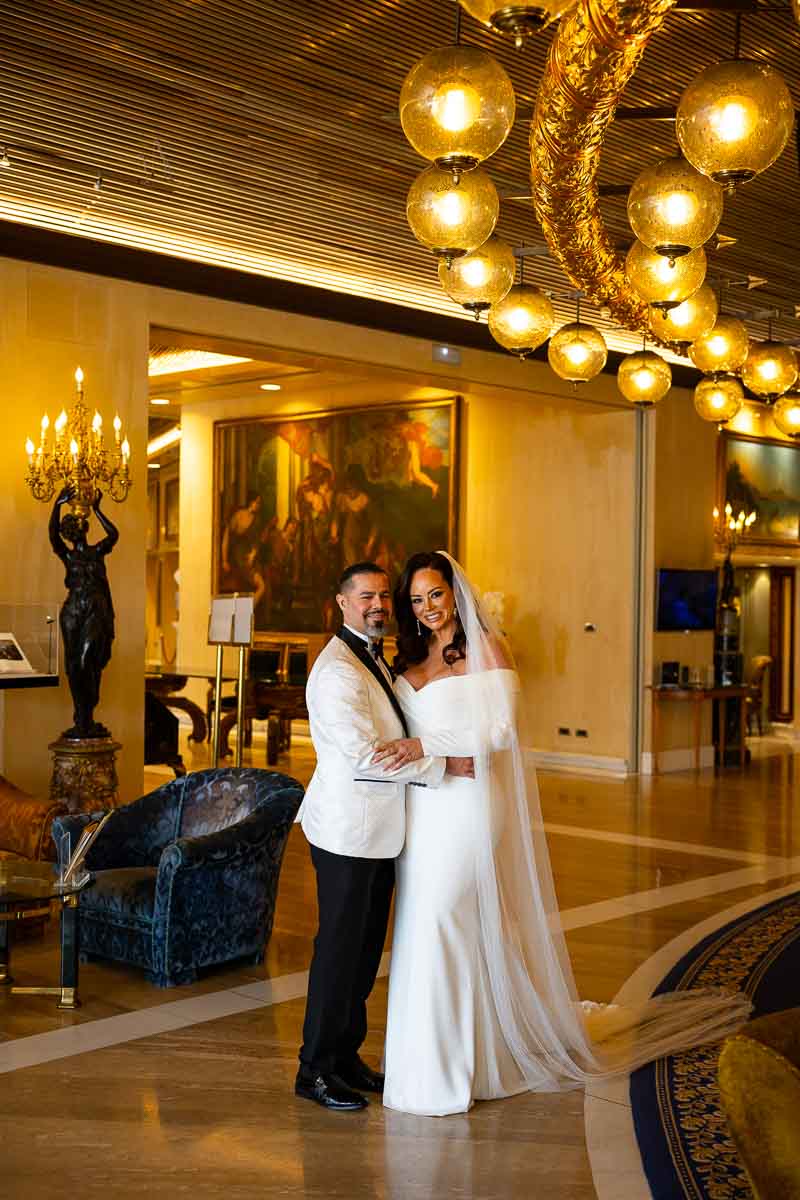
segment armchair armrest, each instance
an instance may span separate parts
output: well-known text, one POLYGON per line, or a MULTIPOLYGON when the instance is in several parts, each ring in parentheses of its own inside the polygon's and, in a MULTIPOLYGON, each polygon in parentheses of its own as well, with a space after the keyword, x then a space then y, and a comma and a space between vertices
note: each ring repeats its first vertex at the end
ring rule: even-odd
MULTIPOLYGON (((181 791, 185 780, 181 778, 165 785, 116 810, 90 848, 86 861, 87 869, 94 871, 124 867, 157 866, 163 848, 171 842, 177 829, 181 791)), ((80 814, 69 821, 79 821, 73 834, 73 850, 84 824, 103 814, 80 814)))
POLYGON ((240 822, 226 828, 201 836, 180 838, 164 849, 159 862, 159 872, 227 865, 236 860, 246 858, 272 836, 285 836, 288 827, 293 822, 301 797, 297 788, 283 788, 272 793, 267 800, 240 822))

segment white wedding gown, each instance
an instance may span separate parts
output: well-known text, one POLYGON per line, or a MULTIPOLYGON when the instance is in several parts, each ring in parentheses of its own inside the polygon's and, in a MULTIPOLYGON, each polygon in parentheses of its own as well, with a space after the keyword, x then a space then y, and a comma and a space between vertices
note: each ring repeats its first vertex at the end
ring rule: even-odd
MULTIPOLYGON (((407 787, 407 829, 404 849, 397 862, 394 932, 390 976, 383 1105, 423 1116, 467 1112, 474 1100, 504 1097, 523 1092, 528 1086, 505 1041, 496 1012, 483 948, 476 881, 477 839, 484 838, 486 798, 476 780, 446 776, 438 789, 407 787)), ((484 686, 486 676, 456 675, 437 679, 417 691, 401 676, 394 685, 412 737, 425 735, 426 752, 456 755, 474 754, 472 688, 484 686)), ((514 691, 518 679, 512 670, 491 672, 493 685, 514 691)), ((501 721, 487 734, 493 750, 501 750, 508 731, 501 721)))
POLYGON ((752 1008, 746 995, 707 988, 681 990, 647 998, 633 1007, 580 1002, 561 924, 535 775, 518 730, 519 681, 502 637, 458 563, 443 552, 453 569, 456 604, 466 636, 466 673, 438 678, 416 692, 402 676, 395 685, 411 735, 423 738, 425 753, 474 757, 474 780, 445 777, 438 789, 407 787, 407 842, 397 864, 397 886, 386 1045, 384 1105, 423 1116, 466 1112, 474 1100, 504 1097, 524 1091, 559 1091, 617 1077, 657 1058, 724 1038, 742 1027, 752 1008))

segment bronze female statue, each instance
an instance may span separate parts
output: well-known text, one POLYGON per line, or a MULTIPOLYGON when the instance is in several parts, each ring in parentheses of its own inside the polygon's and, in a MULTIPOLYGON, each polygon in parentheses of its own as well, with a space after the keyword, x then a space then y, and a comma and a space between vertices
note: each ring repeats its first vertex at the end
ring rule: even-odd
POLYGON ((62 506, 74 498, 74 489, 65 486, 57 498, 50 518, 49 533, 52 548, 66 568, 65 584, 68 594, 59 614, 66 670, 74 707, 73 726, 61 735, 68 739, 78 739, 110 737, 109 731, 101 724, 93 720, 93 712, 98 703, 102 671, 110 659, 114 632, 114 610, 104 561, 118 540, 118 529, 100 510, 101 492, 97 491, 91 507, 107 536, 92 546, 87 541, 89 518, 71 511, 61 518, 62 506))

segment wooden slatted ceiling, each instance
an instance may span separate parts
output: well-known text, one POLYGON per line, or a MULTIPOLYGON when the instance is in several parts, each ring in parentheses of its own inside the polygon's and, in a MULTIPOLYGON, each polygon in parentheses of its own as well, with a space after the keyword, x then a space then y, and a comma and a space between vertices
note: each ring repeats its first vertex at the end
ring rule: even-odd
MULTIPOLYGON (((0 217, 460 316, 439 288, 434 263, 412 237, 404 219, 405 192, 423 164, 404 140, 397 117, 397 95, 406 71, 426 50, 452 41, 455 6, 442 0, 332 0, 328 3, 200 0, 135 4, 127 0, 0 2, 0 145, 5 143, 12 166, 0 172, 0 217)), ((775 167, 727 202, 721 231, 739 239, 736 246, 712 256, 711 271, 768 276, 769 286, 751 294, 737 288, 730 296, 740 308, 800 304, 798 165, 794 144, 775 167)), ((730 53, 734 31, 731 13, 676 13, 652 42, 624 100, 628 104, 671 104, 701 67, 730 53)), ((528 193, 528 126, 550 34, 543 35, 520 52, 464 18, 464 38, 491 51, 504 63, 516 85, 519 113, 512 135, 488 166, 502 195, 528 193)), ((670 123, 616 122, 603 152, 601 182, 628 183, 649 162, 675 147, 670 123)), ((787 8, 744 18, 743 53, 771 61, 783 72, 800 107, 800 35, 787 8)), ((528 202, 505 201, 497 231, 515 244, 541 242, 541 234, 528 202)), ((570 286, 552 262, 536 257, 527 268, 527 278, 562 293, 570 286)), ((622 241, 629 236, 623 198, 604 201, 608 225, 622 241)), ((784 320, 775 327, 779 335, 800 343, 800 323, 784 320)), ((560 317, 571 320, 572 304, 565 297, 555 302, 560 317)), ((612 344, 626 349, 633 339, 611 335, 612 344)), ((753 321, 752 332, 762 334, 766 323, 753 321)))

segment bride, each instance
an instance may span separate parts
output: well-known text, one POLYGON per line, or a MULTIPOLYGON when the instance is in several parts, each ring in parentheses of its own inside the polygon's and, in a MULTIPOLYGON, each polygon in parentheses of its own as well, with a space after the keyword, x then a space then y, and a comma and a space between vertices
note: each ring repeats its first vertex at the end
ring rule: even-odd
POLYGON ((443 551, 412 556, 395 591, 398 643, 396 692, 412 736, 379 746, 375 759, 386 770, 427 755, 472 756, 474 779, 447 776, 436 792, 408 788, 406 843, 397 865, 397 886, 386 1039, 384 1105, 413 1114, 444 1115, 467 1111, 475 1100, 501 1098, 527 1091, 561 1090, 631 1070, 657 1057, 725 1036, 743 1024, 751 1007, 744 996, 692 991, 655 997, 637 1011, 579 1003, 559 918, 534 773, 520 745, 517 726, 519 683, 508 648, 459 565, 443 551))

